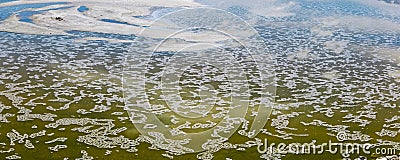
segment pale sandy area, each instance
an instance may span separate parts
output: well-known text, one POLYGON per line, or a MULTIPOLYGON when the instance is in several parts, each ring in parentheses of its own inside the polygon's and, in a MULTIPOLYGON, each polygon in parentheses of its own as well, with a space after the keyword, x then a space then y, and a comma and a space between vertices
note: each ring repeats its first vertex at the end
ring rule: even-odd
POLYGON ((385 14, 391 15, 394 16, 400 16, 400 12, 399 5, 395 4, 390 4, 382 1, 374 0, 354 0, 362 3, 378 9, 385 14))
POLYGON ((31 10, 41 10, 61 7, 66 6, 73 6, 72 8, 57 10, 51 10, 40 14, 36 14, 31 17, 34 23, 30 23, 18 22, 18 17, 14 14, 4 21, 0 23, 0 30, 4 31, 29 34, 66 34, 65 31, 71 30, 121 34, 137 34, 144 28, 141 26, 149 25, 152 21, 132 17, 149 15, 151 13, 150 9, 154 7, 185 7, 189 8, 203 6, 193 1, 185 0, 157 1, 155 0, 124 0, 102 1, 88 0, 84 1, 66 0, 41 0, 39 1, 15 1, 0 4, 0 7, 10 6, 24 4, 44 3, 51 2, 70 2, 67 4, 63 4, 53 5, 31 10), (104 22, 100 19, 109 19, 129 23, 130 25, 104 22), (89 8, 89 10, 85 12, 78 12, 77 9, 80 6, 85 6, 89 8), (64 20, 56 20, 55 17, 60 17, 64 20))
POLYGON ((358 16, 330 16, 332 17, 315 18, 314 20, 321 23, 322 27, 331 27, 342 28, 354 31, 367 32, 393 33, 397 33, 400 32, 400 24, 389 20, 381 19, 372 17, 358 16))
POLYGON ((379 47, 373 47, 375 48, 371 48, 370 52, 377 54, 383 58, 392 60, 396 63, 400 64, 400 50, 399 48, 379 47))
MULTIPOLYGON (((400 49, 395 47, 383 47, 381 46, 377 47, 363 47, 358 51, 364 53, 369 56, 377 57, 380 59, 387 60, 398 64, 396 65, 400 66, 400 49)), ((393 78, 397 81, 400 82, 400 70, 392 70, 388 72, 388 75, 393 78)), ((358 46, 350 46, 353 47, 360 47, 358 46)))
POLYGON ((73 41, 79 43, 84 43, 90 41, 98 41, 98 40, 102 41, 106 41, 110 43, 131 43, 135 41, 131 40, 126 40, 114 39, 108 38, 92 37, 84 37, 86 38, 77 39, 73 41))
POLYGON ((321 77, 322 77, 329 80, 334 80, 338 78, 339 78, 339 71, 334 70, 332 71, 326 72, 321 75, 321 77))
POLYGON ((0 29, 1 31, 12 32, 28 34, 49 34, 47 35, 54 34, 59 34, 57 35, 63 34, 67 34, 63 31, 58 29, 45 27, 45 26, 36 25, 34 24, 21 22, 17 21, 19 20, 16 15, 12 15, 7 19, 1 22, 0 25, 0 29))
MULTIPOLYGON (((400 16, 400 12, 399 5, 397 4, 393 4, 387 3, 383 1, 377 0, 347 0, 347 1, 359 3, 362 5, 366 5, 372 7, 381 11, 382 13, 394 16, 400 16)), ((338 1, 336 0, 305 0, 308 1, 314 1, 312 2, 321 1, 325 1, 323 2, 330 1, 338 1)))
MULTIPOLYGON (((256 15, 259 15, 267 17, 282 17, 294 15, 296 14, 290 10, 293 7, 297 5, 294 1, 290 1, 268 0, 253 0, 249 1, 239 0, 217 0, 219 1, 211 0, 198 0, 213 7, 223 9, 227 9, 231 7, 239 6, 246 9, 252 13, 256 15)), ((252 17, 247 17, 250 18, 252 17)))
POLYGON ((346 41, 328 41, 326 42, 325 43, 325 47, 328 49, 332 50, 337 54, 339 54, 344 51, 348 44, 348 42, 346 41))
POLYGON ((318 26, 315 26, 311 27, 310 31, 314 34, 316 34, 318 36, 331 36, 333 33, 333 31, 329 30, 327 30, 318 26))
MULTIPOLYGON (((54 2, 70 2, 65 4, 52 5, 40 8, 33 8, 24 9, 24 11, 35 11, 50 10, 38 14, 34 14, 30 17, 34 23, 20 22, 16 12, 0 23, 0 31, 4 31, 28 34, 63 35, 68 35, 67 31, 76 31, 93 32, 115 34, 130 35, 164 39, 173 39, 164 42, 158 49, 164 51, 177 51, 184 47, 199 43, 208 43, 215 47, 222 47, 222 42, 233 38, 228 35, 233 34, 235 38, 242 33, 246 37, 255 33, 254 31, 240 28, 244 26, 249 27, 243 23, 239 25, 233 24, 228 18, 226 23, 222 23, 216 30, 220 29, 227 33, 227 36, 212 29, 207 31, 193 32, 186 30, 180 31, 182 26, 178 26, 173 22, 158 20, 153 20, 141 18, 135 18, 135 16, 149 16, 153 7, 169 8, 167 7, 186 9, 195 8, 204 6, 198 3, 187 0, 159 1, 153 0, 127 0, 105 1, 101 2, 93 0, 83 1, 78 1, 68 0, 64 1, 50 0, 43 0, 39 1, 17 1, 0 4, 0 7, 27 4, 54 2), (76 10, 81 6, 86 6, 89 10, 82 12, 76 10), (114 20, 125 24, 106 22, 102 19, 114 20), (71 7, 71 8, 55 10, 53 9, 62 7, 71 7)), ((93 36, 75 40, 76 43, 80 43, 95 40, 107 41, 111 43, 129 43, 134 42, 134 36, 132 36, 132 40, 125 40, 106 38, 101 38, 93 36)), ((194 45, 190 50, 199 50, 194 45)), ((208 18, 203 17, 202 21, 207 21, 208 18)))
POLYGON ((394 78, 395 81, 400 82, 400 70, 395 70, 397 71, 389 71, 388 75, 393 78, 394 78))

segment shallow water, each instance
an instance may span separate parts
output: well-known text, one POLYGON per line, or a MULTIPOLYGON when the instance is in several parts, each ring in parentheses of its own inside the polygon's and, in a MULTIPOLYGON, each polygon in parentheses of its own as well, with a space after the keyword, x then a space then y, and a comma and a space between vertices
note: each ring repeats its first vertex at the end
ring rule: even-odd
POLYGON ((85 6, 80 6, 77 10, 80 12, 84 12, 89 10, 90 9, 85 6))
POLYGON ((53 10, 61 10, 70 8, 73 6, 68 6, 66 7, 62 7, 49 9, 36 11, 24 11, 18 12, 18 17, 21 19, 18 21, 25 22, 33 23, 32 19, 30 17, 35 14, 38 14, 46 12, 53 10))
POLYGON ((65 2, 50 2, 52 3, 47 3, 29 4, 24 4, 12 6, 6 7, 0 7, 0 20, 4 20, 10 16, 11 14, 19 11, 24 9, 31 8, 41 8, 47 6, 59 4, 68 4, 65 2))
MULTIPOLYGON (((70 35, 30 35, 6 32, 0 32, 0 146, 0 159, 14 155, 23 159, 72 159, 91 156, 95 159, 159 159, 172 156, 176 159, 195 159, 200 153, 177 155, 157 148, 138 132, 130 120, 128 113, 124 109, 123 91, 121 81, 125 56, 131 47, 132 43, 111 43, 103 40, 75 41, 86 37, 108 38, 123 40, 134 40, 137 36, 73 30, 65 30, 70 35), (46 131, 44 135, 36 137, 34 133, 46 131), (11 135, 23 135, 14 139, 11 135), (30 148, 30 142, 35 148, 30 148)), ((355 2, 332 1, 324 2, 314 2, 299 0, 298 15, 281 18, 269 18, 261 17, 254 26, 265 42, 269 51, 276 57, 275 65, 277 81, 277 87, 274 110, 265 127, 265 131, 257 135, 258 139, 268 138, 268 143, 309 143, 314 140, 319 144, 329 141, 338 141, 336 135, 340 131, 352 134, 360 134, 369 140, 356 139, 345 142, 382 144, 381 140, 393 142, 389 147, 399 146, 399 120, 395 118, 399 113, 400 77, 393 74, 400 70, 398 58, 400 43, 400 33, 358 31, 338 26, 324 26, 312 19, 316 16, 345 15, 358 15, 386 19, 399 23, 398 19, 390 15, 384 15, 378 9, 355 2), (323 30, 333 31, 331 35, 324 36, 312 30, 316 26, 323 30), (387 130, 394 131, 395 136, 378 134, 387 130), (383 54, 382 49, 394 52, 392 56, 383 54), (346 42, 341 51, 339 42, 346 42)), ((325 153, 321 155, 264 155, 257 152, 257 146, 242 147, 231 149, 223 149, 211 154, 216 159, 259 159, 263 157, 289 159, 341 159, 342 155, 325 153)), ((13 13, 18 13, 21 22, 33 23, 29 16, 53 10, 28 11, 23 9, 44 7, 51 5, 68 3, 44 3, 4 7, 0 8, 0 20, 4 20, 13 13)), ((198 100, 195 94, 197 84, 188 82, 210 77, 208 70, 204 70, 203 78, 197 74, 203 66, 199 65, 187 70, 182 78, 181 89, 183 99, 198 100)), ((209 116, 194 120, 185 118, 171 112, 158 115, 160 120, 171 127, 178 127, 186 121, 207 124, 211 121, 216 123, 222 120, 209 116), (174 115, 180 120, 176 124, 171 120, 174 115)), ((154 84, 147 83, 148 95, 153 105, 165 105, 159 98, 161 93, 154 84)), ((155 59, 153 68, 147 78, 162 71, 162 58, 171 57, 170 53, 160 53, 160 59, 155 59)), ((162 8, 154 10, 151 15, 135 18, 154 19, 172 11, 176 8, 162 8)), ((232 144, 244 144, 254 140, 236 133, 227 141, 232 144)), ((101 21, 126 25, 137 25, 110 19, 98 19, 101 21)), ((230 7, 234 14, 245 17, 244 10, 237 11, 238 7, 230 7)), ((209 83, 216 88, 225 82, 227 78, 209 83)), ((205 131, 207 128, 183 130, 189 133, 205 131)), ((80 6, 77 12, 88 12, 89 7, 80 6)), ((222 92, 217 95, 222 97, 229 92, 222 92)), ((227 104, 221 103, 219 107, 223 108, 227 104)), ((216 114, 218 110, 214 109, 210 112, 216 114)), ((350 158, 355 158, 359 155, 353 154, 350 158)), ((60 10, 70 8, 61 6, 60 10)), ((371 159, 371 155, 363 155, 371 159)))

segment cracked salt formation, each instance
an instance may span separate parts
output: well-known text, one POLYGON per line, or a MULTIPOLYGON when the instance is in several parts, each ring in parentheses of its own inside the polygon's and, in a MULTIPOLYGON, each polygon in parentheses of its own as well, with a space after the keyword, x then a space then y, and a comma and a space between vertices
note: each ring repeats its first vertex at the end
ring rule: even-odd
MULTIPOLYGON (((46 5, 38 8, 23 8, 0 23, 1 30, 26 34, 0 32, 0 118, 1 128, 0 157, 4 159, 46 158, 59 154, 60 158, 72 158, 91 159, 100 158, 113 159, 149 157, 162 157, 180 159, 193 150, 183 146, 190 140, 175 140, 155 131, 148 136, 140 135, 130 122, 142 123, 146 121, 143 115, 138 114, 131 118, 124 110, 124 100, 122 94, 121 80, 124 55, 135 37, 119 34, 134 34, 140 29, 145 28, 151 20, 141 17, 150 15, 154 1, 144 1, 137 4, 146 4, 134 11, 127 5, 112 5, 106 2, 79 2, 75 1, 65 4, 46 5), (29 17, 34 24, 19 21, 18 12, 49 10, 29 17), (102 22, 101 19, 110 19, 126 23, 120 24, 102 22), (89 10, 82 12, 77 11, 80 6, 86 6, 89 10), (144 144, 149 145, 151 149, 164 151, 155 153, 149 150, 144 144), (75 7, 56 10, 52 9, 68 6, 75 7), (105 27, 92 28, 88 27, 97 24, 105 27), (30 154, 41 149, 41 154, 30 154), (75 23, 82 20, 87 22, 75 23)), ((235 124, 241 124, 235 135, 235 141, 228 143, 221 139, 207 142, 203 147, 208 150, 193 155, 200 159, 221 158, 222 149, 227 150, 234 156, 244 155, 254 158, 294 158, 287 155, 272 153, 261 154, 254 152, 254 147, 267 137, 276 142, 316 141, 321 142, 327 139, 338 140, 337 134, 346 133, 349 142, 368 142, 376 146, 399 146, 397 141, 400 119, 398 113, 400 91, 398 73, 400 69, 397 19, 392 15, 364 16, 378 14, 366 8, 358 11, 364 15, 342 17, 334 12, 326 13, 317 18, 311 18, 296 12, 294 16, 268 19, 274 24, 265 21, 255 22, 256 29, 265 41, 268 50, 276 55, 277 90, 276 101, 273 112, 268 123, 256 138, 249 140, 251 121, 246 119, 230 119, 223 127, 231 127, 235 124), (371 26, 365 22, 382 22, 386 25, 371 26), (322 23, 315 22, 322 19, 322 23)), ((184 99, 193 100, 189 105, 195 106, 207 88, 198 85, 211 82, 216 84, 212 93, 218 95, 218 99, 206 98, 210 102, 215 101, 216 107, 205 117, 201 117, 208 109, 204 107, 194 110, 183 110, 177 107, 183 113, 201 115, 200 122, 190 121, 173 113, 171 109, 158 102, 169 98, 162 95, 157 80, 158 74, 149 74, 149 100, 156 105, 147 109, 155 114, 172 129, 170 134, 181 135, 206 130, 214 127, 229 113, 230 97, 242 94, 227 92, 234 88, 227 83, 227 77, 220 73, 223 70, 207 65, 198 65, 184 71, 183 78, 176 89, 184 99)), ((177 51, 181 45, 209 42, 216 45, 207 48, 224 47, 227 37, 214 35, 210 32, 195 31, 177 36, 175 40, 166 42, 174 45, 162 47, 162 55, 169 51, 177 51), (197 39, 192 36, 203 32, 197 39)), ((149 69, 156 71, 168 62, 166 57, 160 56, 153 59, 149 69)), ((43 3, 48 1, 15 1, 0 4, 3 8, 14 5, 43 3)), ((183 5, 162 2, 165 7, 193 7, 200 4, 185 1, 183 5)), ((260 114, 255 108, 255 101, 248 101, 251 107, 246 118, 251 119, 260 114)), ((256 84, 249 84, 250 89, 244 91, 260 94, 256 84)), ((161 38, 162 32, 156 31, 144 38, 161 38)), ((340 2, 330 8, 346 7, 348 2, 340 2), (338 7, 342 3, 346 4, 338 7)), ((398 13, 398 7, 390 11, 382 10, 383 13, 398 13)), ((187 51, 193 52, 200 51, 201 46, 187 51)), ((249 75, 249 81, 255 82, 255 75, 249 75)), ((311 3, 310 7, 319 8, 317 4, 311 3)), ((252 63, 242 63, 248 67, 252 63)), ((351 11, 355 8, 344 8, 351 11)), ((169 27, 164 23, 161 27, 169 27)), ((379 8, 387 6, 376 5, 379 8)), ((217 128, 222 131, 227 128, 217 128)), ((124 0, 117 3, 124 4, 124 0)), ((341 154, 336 158, 343 158, 341 154)))

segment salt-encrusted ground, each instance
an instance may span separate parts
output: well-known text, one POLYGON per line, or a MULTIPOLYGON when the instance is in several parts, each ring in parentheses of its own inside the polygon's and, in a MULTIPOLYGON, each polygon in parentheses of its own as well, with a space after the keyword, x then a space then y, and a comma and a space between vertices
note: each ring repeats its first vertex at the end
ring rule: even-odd
MULTIPOLYGON (((300 0, 275 4, 272 0, 262 6, 260 1, 246 7, 246 3, 238 2, 213 4, 209 2, 175 1, 113 1, 108 2, 84 1, 42 1, 15 1, 0 3, 0 131, 0 158, 17 159, 76 159, 141 159, 170 158, 179 159, 208 158, 223 159, 276 158, 284 156, 279 154, 259 154, 255 147, 267 137, 269 142, 302 142, 310 143, 315 139, 317 145, 329 140, 371 144, 399 148, 400 119, 399 115, 400 50, 398 6, 382 2, 364 1, 316 1, 300 0), (144 29, 151 29, 144 36, 148 38, 163 38, 163 30, 147 28, 153 20, 168 12, 185 8, 194 8, 207 5, 227 10, 249 21, 264 40, 267 48, 276 58, 277 89, 274 110, 264 130, 254 139, 246 138, 245 124, 227 142, 211 144, 208 152, 179 155, 187 152, 181 142, 165 139, 158 133, 148 136, 140 136, 125 110, 121 80, 124 58, 139 32, 144 29), (22 21, 24 11, 34 11, 32 15, 22 21), (270 5, 271 11, 259 9, 266 4, 270 5), (345 135, 345 139, 337 138, 338 134, 345 135)), ((227 77, 219 76, 212 85, 220 85, 218 107, 212 111, 212 115, 194 122, 170 113, 172 109, 159 102, 162 98, 156 86, 149 85, 149 98, 155 105, 151 110, 158 114, 159 118, 178 134, 186 132, 199 132, 215 126, 226 114, 225 106, 229 103, 225 96, 230 95, 223 89, 227 77)), ((196 99, 199 95, 195 90, 201 82, 207 82, 220 72, 215 67, 198 65, 186 70, 181 83, 182 97, 196 99)), ((203 32, 199 35, 190 32, 178 36, 180 41, 169 41, 167 47, 159 49, 165 52, 177 51, 182 46, 192 43, 210 43, 224 45, 217 42, 226 40, 225 36, 216 36, 209 32, 203 32)), ((333 155, 326 153, 317 159, 342 158, 340 154, 333 155)), ((162 63, 165 59, 154 59, 154 76, 158 74, 156 62, 162 63)), ((248 113, 250 118, 258 113, 254 111, 248 113)), ((304 155, 300 158, 310 159, 313 155, 304 155)), ((288 154, 287 159, 299 158, 288 154)), ((159 26, 168 27, 167 23, 159 26)), ((149 123, 148 128, 155 127, 149 123)))

